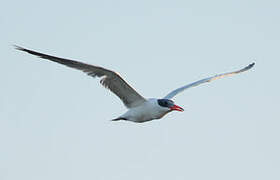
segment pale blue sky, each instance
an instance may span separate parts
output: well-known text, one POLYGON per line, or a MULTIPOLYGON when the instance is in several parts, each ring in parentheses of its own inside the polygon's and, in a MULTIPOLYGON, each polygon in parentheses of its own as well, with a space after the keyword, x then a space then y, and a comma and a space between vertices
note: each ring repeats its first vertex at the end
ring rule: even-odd
POLYGON ((1 32, 1 64, 0 79, 1 83, 0 104, 0 180, 59 180, 63 179, 72 180, 80 179, 87 180, 153 180, 157 179, 166 180, 172 179, 181 180, 189 179, 196 180, 247 180, 280 179, 279 111, 280 23, 280 2, 271 0, 195 1, 175 0, 171 1, 149 0, 136 1, 128 0, 78 1, 26 1, 3 1, 0 8, 1 32), (161 120, 138 124, 127 122, 112 122, 108 121, 126 111, 120 100, 113 94, 99 85, 99 80, 91 78, 80 72, 35 57, 13 49, 13 44, 54 55, 78 60, 117 71, 140 93, 146 97, 162 97, 172 90, 186 84, 215 74, 239 69, 254 61, 256 65, 251 71, 190 89, 177 96, 175 102, 186 109, 184 113, 170 113, 161 120))

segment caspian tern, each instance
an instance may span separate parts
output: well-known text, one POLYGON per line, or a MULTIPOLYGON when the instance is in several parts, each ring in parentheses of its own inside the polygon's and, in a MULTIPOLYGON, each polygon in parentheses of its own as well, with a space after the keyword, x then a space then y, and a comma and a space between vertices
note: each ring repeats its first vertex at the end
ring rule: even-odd
POLYGON ((137 122, 139 123, 161 118, 168 113, 172 111, 184 111, 184 109, 176 104, 171 100, 174 96, 183 91, 189 88, 224 77, 229 76, 243 72, 248 70, 252 68, 255 63, 252 63, 240 70, 227 73, 223 73, 200 80, 184 86, 174 90, 161 99, 153 98, 147 99, 143 97, 132 88, 129 84, 124 81, 120 75, 113 71, 106 69, 102 67, 91 65, 76 61, 57 57, 45 54, 17 46, 15 46, 16 49, 39 57, 45 59, 65 65, 69 67, 74 68, 80 70, 93 77, 97 77, 101 78, 100 83, 111 91, 121 99, 123 103, 128 109, 128 111, 119 117, 112 120, 113 121, 123 120, 128 121, 137 122))

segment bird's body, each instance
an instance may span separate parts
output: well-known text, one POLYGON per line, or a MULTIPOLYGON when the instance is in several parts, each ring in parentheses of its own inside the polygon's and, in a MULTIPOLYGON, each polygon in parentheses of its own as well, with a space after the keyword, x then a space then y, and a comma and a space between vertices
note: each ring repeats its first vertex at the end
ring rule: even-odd
POLYGON ((87 64, 77 61, 52 56, 31 50, 16 46, 16 49, 38 56, 45 59, 65 65, 69 67, 77 69, 82 71, 93 77, 98 77, 102 78, 100 82, 104 86, 110 90, 120 98, 124 104, 128 109, 128 111, 122 115, 112 121, 125 120, 135 122, 144 122, 162 118, 163 116, 172 111, 185 111, 179 106, 175 105, 173 101, 171 100, 174 96, 188 88, 192 87, 224 77, 229 76, 243 72, 248 70, 252 68, 255 63, 253 63, 237 71, 215 75, 192 83, 181 87, 172 91, 168 94, 162 99, 153 98, 147 99, 142 96, 135 91, 131 86, 122 79, 120 75, 113 71, 97 66, 87 64))
POLYGON ((134 107, 130 109, 125 113, 118 118, 117 119, 117 120, 121 120, 121 119, 129 121, 138 122, 143 122, 150 121, 155 119, 159 119, 161 118, 169 112, 172 111, 168 108, 162 107, 159 105, 158 104, 158 99, 154 98, 150 98, 142 104, 136 107, 134 107))

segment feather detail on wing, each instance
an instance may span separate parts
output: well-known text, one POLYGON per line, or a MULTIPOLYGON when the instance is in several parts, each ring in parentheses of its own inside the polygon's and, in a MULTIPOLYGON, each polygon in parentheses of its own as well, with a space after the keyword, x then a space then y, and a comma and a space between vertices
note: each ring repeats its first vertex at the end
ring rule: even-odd
POLYGON ((255 64, 256 63, 252 63, 250 64, 244 68, 240 69, 240 70, 227 73, 220 74, 207 78, 200 80, 184 86, 177 89, 176 89, 168 94, 163 98, 167 99, 171 99, 176 95, 181 92, 189 88, 197 86, 204 83, 213 81, 214 80, 222 78, 228 76, 232 76, 232 75, 244 72, 252 68, 255 64))
POLYGON ((82 71, 93 77, 98 77, 102 78, 100 82, 103 86, 107 88, 119 97, 127 108, 130 108, 135 107, 141 104, 147 100, 144 98, 139 94, 115 72, 112 71, 101 67, 95 66, 80 62, 72 60, 57 57, 41 53, 31 50, 27 49, 17 46, 14 47, 18 50, 20 50, 39 57, 45 59, 65 65, 69 67, 77 69, 82 71))

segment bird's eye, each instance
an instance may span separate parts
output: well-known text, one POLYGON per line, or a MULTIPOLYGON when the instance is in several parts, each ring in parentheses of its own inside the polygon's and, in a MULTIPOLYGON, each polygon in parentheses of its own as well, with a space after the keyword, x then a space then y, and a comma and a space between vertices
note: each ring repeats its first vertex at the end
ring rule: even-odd
POLYGON ((161 100, 158 100, 158 104, 163 107, 168 107, 169 102, 163 99, 159 99, 161 100))

